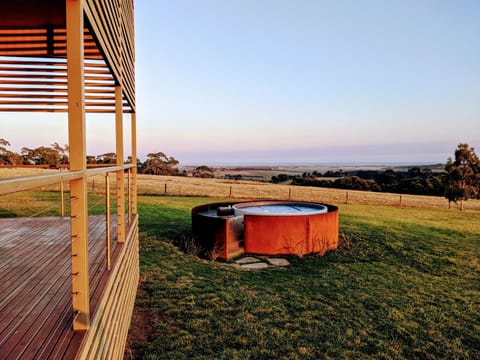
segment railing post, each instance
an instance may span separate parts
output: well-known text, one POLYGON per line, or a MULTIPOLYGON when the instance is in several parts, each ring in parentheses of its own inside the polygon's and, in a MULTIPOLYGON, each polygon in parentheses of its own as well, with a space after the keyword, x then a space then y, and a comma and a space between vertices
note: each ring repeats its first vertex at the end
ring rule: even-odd
MULTIPOLYGON (((123 120, 122 86, 116 84, 115 89, 115 119, 116 141, 116 160, 118 166, 124 166, 123 120)), ((125 232, 125 187, 124 170, 122 169, 116 172, 117 188, 117 241, 124 244, 126 235, 125 232)))
POLYGON ((128 169, 127 186, 128 191, 127 189, 128 205, 128 223, 131 224, 132 220, 132 203, 131 180, 131 168, 128 169))
POLYGON ((60 210, 61 212, 61 217, 64 217, 65 210, 64 203, 64 181, 60 182, 60 186, 61 200, 60 210))
POLYGON ((105 186, 106 196, 105 200, 106 216, 106 256, 107 270, 111 269, 111 227, 110 204, 110 188, 109 173, 105 173, 105 186))
POLYGON ((132 169, 132 182, 131 187, 132 205, 131 203, 132 209, 132 214, 137 214, 137 155, 136 132, 136 113, 131 113, 131 143, 132 159, 132 163, 134 166, 132 169))
POLYGON ((84 30, 84 23, 83 0, 66 0, 67 69, 68 89, 68 126, 70 153, 70 170, 79 170, 85 172, 81 178, 70 181, 71 226, 72 296, 72 306, 74 313, 73 330, 87 330, 90 325, 89 280, 88 253, 88 216, 87 193, 86 158, 85 100, 84 77, 84 42, 83 38, 84 30))

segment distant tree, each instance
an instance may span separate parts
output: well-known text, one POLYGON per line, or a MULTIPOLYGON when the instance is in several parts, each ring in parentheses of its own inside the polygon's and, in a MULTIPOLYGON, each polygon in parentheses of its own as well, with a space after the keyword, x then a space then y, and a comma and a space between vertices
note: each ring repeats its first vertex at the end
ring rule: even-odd
POLYGON ((290 179, 288 175, 286 174, 278 174, 277 178, 279 183, 282 183, 288 181, 290 179))
POLYGON ((205 165, 203 165, 198 167, 194 170, 192 175, 195 177, 208 178, 214 178, 214 170, 209 167, 205 165))
POLYGON ((97 155, 95 159, 97 165, 98 164, 116 164, 117 159, 116 157, 116 153, 110 152, 109 153, 101 154, 102 155, 97 155))
POLYGON ((147 159, 143 165, 142 170, 145 174, 160 175, 175 175, 178 173, 178 169, 176 167, 180 162, 173 157, 169 157, 162 152, 155 153, 151 153, 147 154, 147 159))
POLYGON ((445 168, 447 174, 445 178, 445 196, 450 202, 452 201, 456 203, 460 200, 460 210, 463 210, 463 201, 478 198, 480 194, 480 160, 476 154, 473 147, 469 147, 468 144, 459 144, 454 154, 455 158, 448 158, 445 168))
POLYGON ((364 180, 357 176, 344 176, 334 181, 334 187, 338 188, 347 189, 357 190, 370 191, 382 191, 378 185, 375 181, 371 180, 364 180))
POLYGON ((91 155, 87 155, 86 160, 88 165, 89 164, 96 164, 96 157, 91 155))
POLYGON ((236 180, 242 180, 242 178, 243 178, 241 174, 227 174, 223 177, 225 177, 225 179, 236 180))
POLYGON ((11 145, 10 144, 7 140, 3 139, 0 138, 0 154, 6 153, 7 149, 5 148, 11 145))
POLYGON ((51 144, 51 148, 56 152, 58 153, 58 164, 68 164, 69 162, 69 146, 67 145, 63 146, 65 147, 60 146, 56 141, 55 143, 51 144))
POLYGON ((9 165, 10 163, 8 152, 9 150, 6 148, 11 145, 10 144, 7 140, 3 139, 0 139, 0 165, 9 165))
POLYGON ((55 142, 49 146, 51 147, 41 146, 33 149, 26 147, 21 148, 22 164, 33 165, 48 165, 51 167, 57 167, 62 164, 68 164, 69 160, 68 153, 69 149, 68 145, 62 146, 55 142))
POLYGON ((36 148, 32 149, 25 147, 21 148, 21 153, 23 157, 24 164, 33 165, 48 165, 52 167, 56 167, 60 160, 60 155, 54 148, 50 147, 41 146, 36 148))
POLYGON ((21 165, 23 160, 22 156, 19 154, 15 152, 10 151, 7 147, 11 145, 10 144, 7 140, 3 139, 0 139, 0 165, 21 165))
POLYGON ((399 176, 395 173, 395 171, 391 169, 387 169, 382 173, 377 174, 372 178, 381 186, 392 186, 397 184, 399 180, 399 176))

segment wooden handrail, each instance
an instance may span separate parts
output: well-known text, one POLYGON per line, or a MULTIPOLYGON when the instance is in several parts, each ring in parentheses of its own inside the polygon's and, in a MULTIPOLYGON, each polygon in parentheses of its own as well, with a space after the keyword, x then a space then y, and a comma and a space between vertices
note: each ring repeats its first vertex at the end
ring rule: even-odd
POLYGON ((125 170, 134 167, 134 164, 126 164, 122 166, 101 167, 103 168, 89 169, 85 171, 64 171, 56 173, 48 174, 24 176, 0 179, 0 195, 4 195, 50 185, 81 178, 84 176, 92 176, 125 170))
POLYGON ((125 165, 117 166, 112 166, 97 168, 92 168, 87 170, 87 176, 92 176, 96 175, 103 174, 125 170, 131 168, 135 166, 134 164, 123 164, 125 165))
POLYGON ((83 171, 73 171, 71 172, 64 172, 52 174, 37 175, 29 176, 25 176, 9 178, 0 180, 0 195, 18 192, 35 188, 72 180, 81 178, 85 175, 83 171))

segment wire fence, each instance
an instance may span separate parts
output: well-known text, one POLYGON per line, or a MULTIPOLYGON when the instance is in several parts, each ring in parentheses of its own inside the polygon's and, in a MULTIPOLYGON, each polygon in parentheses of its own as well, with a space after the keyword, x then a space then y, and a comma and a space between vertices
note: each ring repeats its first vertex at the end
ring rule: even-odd
MULTIPOLYGON (((381 205, 392 206, 426 208, 455 208, 458 206, 453 203, 449 204, 448 200, 443 197, 372 192, 314 187, 285 185, 256 182, 215 179, 202 179, 187 177, 175 177, 140 175, 137 182, 139 195, 157 195, 198 196, 239 199, 268 199, 310 201, 329 203, 337 205, 347 204, 381 205)), ((464 210, 480 210, 480 200, 470 200, 464 203, 464 210)))
MULTIPOLYGON (((380 205, 406 207, 429 208, 458 208, 456 204, 448 202, 444 197, 398 194, 336 189, 315 187, 286 185, 242 180, 206 179, 187 177, 139 175, 137 181, 139 195, 194 196, 239 199, 268 199, 310 201, 328 203, 336 205, 350 204, 380 205)), ((35 189, 38 191, 52 193, 50 197, 32 199, 19 197, 15 199, 15 194, 0 197, 0 217, 2 208, 8 210, 10 201, 16 202, 16 207, 29 209, 29 216, 48 216, 55 215, 60 207, 60 195, 52 195, 60 192, 60 184, 35 189), (50 198, 57 196, 57 201, 50 198)), ((88 177, 87 190, 90 198, 89 205, 89 212, 98 213, 104 211, 105 179, 104 175, 96 175, 88 177)), ((116 176, 110 175, 111 210, 116 209, 116 176)), ((480 210, 480 200, 470 200, 464 203, 464 210, 480 210)), ((65 196, 63 200, 66 217, 69 213, 69 185, 65 182, 64 187, 65 196)), ((125 187, 130 186, 126 180, 125 187)))

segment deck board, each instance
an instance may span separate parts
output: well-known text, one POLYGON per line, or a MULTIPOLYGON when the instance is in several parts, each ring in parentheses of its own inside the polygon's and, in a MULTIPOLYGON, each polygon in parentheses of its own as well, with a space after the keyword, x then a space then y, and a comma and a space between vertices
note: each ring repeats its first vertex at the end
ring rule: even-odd
MULTIPOLYGON (((82 343, 85 331, 72 331, 71 274, 69 230, 69 218, 50 217, 42 218, 0 219, 0 357, 7 359, 35 359, 73 358, 82 343)), ((110 273, 106 270, 105 247, 105 216, 89 216, 89 260, 90 302, 91 314, 95 313, 110 273)), ((112 267, 116 264, 122 245, 116 243, 116 218, 112 217, 111 231, 112 267)))

